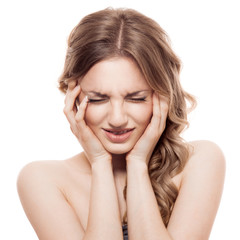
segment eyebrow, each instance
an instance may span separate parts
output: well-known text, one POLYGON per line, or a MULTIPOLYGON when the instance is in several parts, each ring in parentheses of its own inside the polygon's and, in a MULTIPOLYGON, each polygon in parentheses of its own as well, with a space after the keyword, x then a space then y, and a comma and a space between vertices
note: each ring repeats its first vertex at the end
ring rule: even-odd
MULTIPOLYGON (((108 98, 108 95, 100 93, 101 92, 92 91, 88 91, 90 92, 86 92, 86 94, 90 94, 89 93, 93 94, 98 97, 103 98, 108 98)), ((138 95, 140 93, 145 92, 149 92, 152 90, 139 90, 141 91, 137 91, 127 94, 126 97, 132 97, 138 95)))
POLYGON ((86 94, 90 93, 102 98, 106 98, 109 97, 105 94, 101 94, 100 92, 93 91, 90 91, 85 93, 88 93, 86 94))
POLYGON ((144 92, 148 92, 151 90, 139 90, 141 91, 137 91, 132 93, 127 94, 126 97, 132 97, 138 95, 140 93, 144 92))

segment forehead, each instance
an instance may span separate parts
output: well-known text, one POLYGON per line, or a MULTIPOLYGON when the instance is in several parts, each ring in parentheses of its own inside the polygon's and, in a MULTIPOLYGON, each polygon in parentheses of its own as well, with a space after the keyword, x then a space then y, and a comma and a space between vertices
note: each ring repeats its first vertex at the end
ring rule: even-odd
POLYGON ((112 58, 107 60, 102 61, 94 65, 82 79, 80 84, 83 90, 88 91, 111 92, 120 92, 139 91, 144 89, 147 90, 151 90, 151 89, 145 79, 138 67, 136 63, 132 60, 128 58, 112 58))

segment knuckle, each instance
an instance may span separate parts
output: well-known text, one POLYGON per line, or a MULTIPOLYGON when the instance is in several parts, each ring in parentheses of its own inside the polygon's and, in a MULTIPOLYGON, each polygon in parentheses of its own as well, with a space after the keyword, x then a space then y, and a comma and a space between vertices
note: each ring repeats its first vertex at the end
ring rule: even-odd
POLYGON ((64 101, 64 104, 66 104, 68 100, 67 99, 68 95, 66 94, 64 101))
POLYGON ((66 96, 65 103, 71 101, 71 100, 74 96, 73 90, 68 90, 66 96))
POLYGON ((154 114, 156 115, 155 116, 158 121, 160 121, 160 120, 162 116, 163 115, 159 112, 158 112, 154 114))
POLYGON ((163 106, 163 110, 164 112, 168 112, 169 108, 167 104, 164 104, 163 106))
POLYGON ((69 111, 69 108, 65 106, 63 109, 63 113, 66 115, 68 115, 69 111))
POLYGON ((78 123, 78 125, 81 121, 81 117, 78 115, 76 115, 75 118, 76 123, 78 123))
POLYGON ((74 88, 76 85, 76 81, 75 80, 71 80, 68 84, 68 89, 70 90, 74 89, 74 88))

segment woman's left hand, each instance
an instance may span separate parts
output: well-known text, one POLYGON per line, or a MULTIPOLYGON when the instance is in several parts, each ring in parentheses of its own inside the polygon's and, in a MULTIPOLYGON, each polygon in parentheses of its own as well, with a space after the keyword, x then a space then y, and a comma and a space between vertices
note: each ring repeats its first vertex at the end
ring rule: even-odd
POLYGON ((154 91, 153 96, 153 114, 150 122, 143 134, 137 142, 132 150, 126 155, 126 159, 127 163, 131 161, 139 161, 144 162, 147 166, 153 151, 165 128, 168 111, 168 101, 166 97, 160 96, 156 93, 154 91))

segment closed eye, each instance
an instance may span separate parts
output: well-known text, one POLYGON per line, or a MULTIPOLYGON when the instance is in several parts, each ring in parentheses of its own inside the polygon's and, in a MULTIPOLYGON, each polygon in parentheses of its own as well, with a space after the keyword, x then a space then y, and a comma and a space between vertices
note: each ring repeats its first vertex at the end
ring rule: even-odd
MULTIPOLYGON (((145 102, 146 101, 146 97, 142 97, 140 98, 128 98, 125 100, 136 103, 142 102, 145 102)), ((88 101, 90 103, 103 103, 107 101, 109 99, 93 99, 89 98, 88 101)))
POLYGON ((107 99, 88 99, 88 102, 91 103, 101 103, 107 101, 107 99))
POLYGON ((143 98, 129 98, 126 100, 133 102, 137 102, 135 103, 140 102, 145 102, 146 101, 146 97, 141 97, 143 98))

